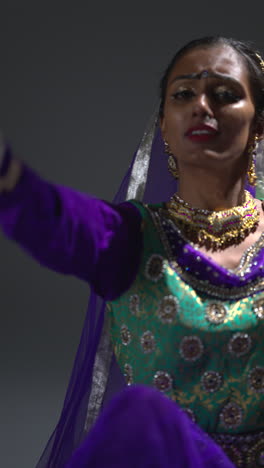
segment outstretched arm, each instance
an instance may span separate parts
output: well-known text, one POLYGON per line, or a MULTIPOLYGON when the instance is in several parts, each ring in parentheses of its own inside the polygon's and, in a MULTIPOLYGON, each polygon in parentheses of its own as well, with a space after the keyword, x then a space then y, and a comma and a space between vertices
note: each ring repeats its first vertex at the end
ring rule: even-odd
POLYGON ((137 270, 139 262, 142 242, 140 229, 141 219, 139 212, 132 204, 128 203, 121 204, 116 206, 65 187, 47 182, 22 163, 16 161, 6 152, 0 170, 0 225, 7 236, 15 241, 43 265, 61 273, 74 275, 89 282, 99 294, 108 299, 116 297, 128 288, 137 270))

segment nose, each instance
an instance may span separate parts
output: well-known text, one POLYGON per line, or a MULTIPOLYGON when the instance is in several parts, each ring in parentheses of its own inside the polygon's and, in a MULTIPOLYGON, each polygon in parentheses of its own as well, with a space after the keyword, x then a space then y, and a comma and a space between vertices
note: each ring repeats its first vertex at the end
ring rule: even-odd
POLYGON ((214 113, 213 112, 210 101, 205 93, 200 93, 202 94, 197 95, 193 105, 193 116, 200 116, 204 117, 204 116, 208 115, 212 117, 214 113))

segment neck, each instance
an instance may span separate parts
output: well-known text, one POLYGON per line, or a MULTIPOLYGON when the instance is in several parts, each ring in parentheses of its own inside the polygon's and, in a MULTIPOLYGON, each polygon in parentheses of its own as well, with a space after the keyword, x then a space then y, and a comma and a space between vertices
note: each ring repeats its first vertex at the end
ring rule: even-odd
POLYGON ((231 208, 242 204, 244 196, 244 177, 236 178, 232 177, 228 177, 228 173, 210 172, 200 168, 192 168, 192 171, 182 171, 180 176, 178 193, 181 198, 192 206, 198 208, 213 211, 217 211, 231 208))

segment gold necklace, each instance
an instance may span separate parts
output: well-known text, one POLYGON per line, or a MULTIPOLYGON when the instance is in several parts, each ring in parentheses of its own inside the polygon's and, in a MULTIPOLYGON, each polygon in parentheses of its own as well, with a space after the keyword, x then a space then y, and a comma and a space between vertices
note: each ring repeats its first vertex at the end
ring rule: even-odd
POLYGON ((255 201, 249 192, 245 190, 244 195, 244 201, 242 205, 220 211, 211 211, 203 209, 195 208, 180 198, 178 194, 174 194, 167 204, 167 209, 169 215, 186 238, 199 246, 213 251, 222 250, 233 245, 237 245, 241 242, 251 233, 255 231, 259 223, 260 215, 255 201))

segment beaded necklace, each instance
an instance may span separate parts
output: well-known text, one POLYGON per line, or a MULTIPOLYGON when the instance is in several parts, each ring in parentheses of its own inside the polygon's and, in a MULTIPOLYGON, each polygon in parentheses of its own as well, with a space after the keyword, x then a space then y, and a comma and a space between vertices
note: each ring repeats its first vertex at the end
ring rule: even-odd
POLYGON ((212 211, 203 209, 195 208, 180 198, 177 193, 173 195, 167 205, 168 214, 177 226, 188 239, 199 246, 213 251, 222 250, 230 246, 239 244, 251 233, 255 231, 258 225, 260 216, 256 203, 254 199, 249 192, 245 190, 243 204, 229 209, 218 211, 212 211))

